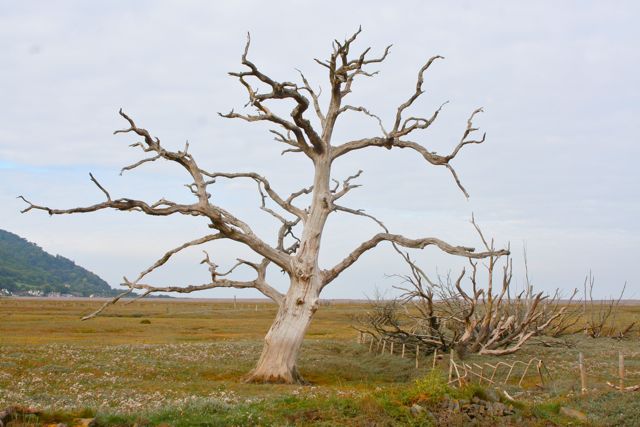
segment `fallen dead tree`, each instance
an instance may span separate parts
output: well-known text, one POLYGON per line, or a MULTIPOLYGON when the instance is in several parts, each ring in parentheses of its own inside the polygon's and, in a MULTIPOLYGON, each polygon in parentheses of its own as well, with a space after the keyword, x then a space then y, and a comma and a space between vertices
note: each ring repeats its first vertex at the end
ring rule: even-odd
POLYGON ((579 290, 574 289, 568 299, 564 299, 559 290, 557 290, 552 297, 544 301, 542 310, 543 314, 541 321, 545 322, 547 318, 560 310, 560 308, 564 308, 564 312, 562 316, 557 317, 549 326, 542 331, 543 334, 550 337, 557 338, 575 333, 579 330, 582 319, 582 310, 580 305, 580 301, 575 300, 579 290))
MULTIPOLYGON (((511 288, 513 265, 511 257, 489 256, 483 266, 486 270, 485 282, 480 283, 481 267, 477 261, 469 259, 469 272, 464 268, 458 276, 440 276, 434 281, 405 253, 396 248, 409 267, 409 274, 401 276, 403 283, 401 296, 389 302, 379 298, 371 302, 371 309, 357 319, 357 329, 378 339, 401 344, 418 345, 426 351, 454 349, 461 358, 468 353, 491 355, 503 355, 515 353, 533 336, 555 328, 556 333, 565 327, 568 305, 561 303, 559 291, 552 296, 535 291, 530 284, 527 276, 526 289, 512 296, 511 288), (465 277, 469 283, 463 287, 465 277)), ((494 242, 486 240, 477 224, 471 219, 486 249, 493 252, 494 242)))

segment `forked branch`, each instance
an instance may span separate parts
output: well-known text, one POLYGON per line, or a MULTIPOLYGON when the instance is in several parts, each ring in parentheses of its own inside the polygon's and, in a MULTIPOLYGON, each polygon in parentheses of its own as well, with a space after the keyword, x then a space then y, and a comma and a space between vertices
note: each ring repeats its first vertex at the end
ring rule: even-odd
POLYGON ((256 289, 279 305, 281 304, 283 298, 282 294, 266 282, 266 274, 267 268, 271 261, 265 258, 261 263, 255 263, 240 259, 226 272, 217 272, 218 265, 211 261, 208 253, 204 251, 205 257, 200 263, 208 265, 211 278, 211 282, 205 284, 184 286, 177 285, 157 286, 141 283, 140 280, 151 272, 165 264, 175 254, 187 248, 222 238, 219 234, 204 237, 186 243, 165 253, 160 259, 142 273, 133 282, 124 277, 122 286, 126 286, 128 289, 105 303, 97 310, 82 318, 82 320, 87 320, 97 316, 109 306, 114 304, 121 298, 130 294, 135 290, 144 291, 132 301, 143 298, 152 293, 162 292, 175 293, 189 293, 217 288, 256 289), (256 279, 248 281, 240 281, 223 278, 229 275, 242 265, 247 266, 256 271, 256 279))
MULTIPOLYGON (((348 105, 340 106, 342 99, 350 90, 350 86, 355 76, 359 74, 372 75, 361 71, 363 65, 374 62, 382 62, 388 55, 389 47, 382 56, 374 61, 364 60, 369 49, 365 50, 359 59, 353 60, 346 59, 349 52, 349 48, 359 33, 359 31, 342 45, 338 44, 334 54, 328 62, 318 62, 329 68, 334 88, 332 101, 328 115, 327 124, 332 126, 339 114, 349 110, 361 112, 377 120, 383 136, 364 138, 347 142, 333 148, 332 155, 333 160, 352 151, 370 147, 383 147, 389 149, 394 147, 411 149, 419 153, 428 162, 433 165, 444 166, 450 171, 456 184, 468 199, 469 196, 450 161, 454 159, 465 145, 482 143, 485 139, 485 134, 479 139, 470 138, 471 134, 478 130, 473 126, 472 119, 483 109, 478 109, 473 112, 467 121, 467 126, 460 141, 449 155, 439 155, 416 142, 405 139, 416 131, 428 129, 435 121, 445 105, 448 101, 444 103, 428 117, 412 116, 405 117, 406 112, 425 91, 423 87, 425 74, 434 61, 444 58, 438 55, 430 58, 419 70, 415 89, 408 99, 398 106, 391 131, 387 131, 381 119, 364 107, 356 107, 348 105), (336 62, 338 58, 342 59, 342 67, 337 67, 336 62), (341 89, 343 84, 349 88, 345 90, 341 89)), ((325 128, 323 135, 330 135, 333 128, 329 129, 325 128)))
MULTIPOLYGON (((309 100, 301 93, 301 89, 296 84, 289 82, 279 82, 260 71, 256 65, 248 59, 248 55, 251 39, 247 33, 247 42, 242 57, 242 64, 250 70, 239 72, 232 72, 228 74, 236 77, 245 88, 249 96, 249 105, 253 106, 259 113, 255 115, 245 115, 232 112, 220 116, 227 118, 239 118, 249 122, 256 121, 268 121, 276 124, 293 133, 296 137, 298 148, 311 157, 313 152, 322 154, 326 149, 325 143, 316 132, 311 123, 304 115, 310 104, 309 100), (290 115, 293 122, 284 119, 271 111, 267 106, 267 101, 289 99, 294 101, 296 105, 291 111, 290 115), (249 79, 254 79, 269 86, 270 92, 266 93, 260 93, 250 84, 249 79)), ((305 82, 305 90, 315 95, 305 82)), ((315 101, 317 106, 317 98, 315 101)))

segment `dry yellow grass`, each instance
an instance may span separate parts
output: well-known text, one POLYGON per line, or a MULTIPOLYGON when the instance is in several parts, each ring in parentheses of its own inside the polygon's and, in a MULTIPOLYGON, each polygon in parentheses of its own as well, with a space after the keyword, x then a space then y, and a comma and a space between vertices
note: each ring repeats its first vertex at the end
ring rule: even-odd
MULTIPOLYGON (((388 395, 400 400, 404 390, 427 373, 431 364, 431 355, 422 355, 421 369, 415 370, 413 359, 402 359, 398 356, 368 354, 368 346, 356 344, 356 332, 351 326, 353 316, 368 308, 363 304, 334 303, 321 306, 307 335, 300 360, 300 368, 304 377, 313 382, 313 387, 244 384, 241 379, 252 368, 260 353, 263 338, 275 314, 275 306, 266 302, 254 302, 238 301, 236 309, 232 301, 146 300, 111 307, 100 317, 83 322, 79 318, 97 308, 103 302, 90 300, 57 300, 0 298, 0 406, 23 404, 41 408, 66 410, 88 408, 103 414, 116 413, 131 414, 173 408, 213 406, 214 410, 235 417, 241 407, 247 417, 276 412, 279 420, 286 419, 292 408, 323 404, 328 414, 342 407, 334 417, 355 416, 365 409, 357 405, 375 398, 376 404, 384 403, 379 411, 367 415, 366 419, 409 417, 406 405, 385 400, 388 395)), ((536 377, 526 380, 524 389, 505 385, 514 396, 532 402, 578 392, 577 356, 580 351, 585 355, 589 387, 602 394, 607 390, 606 381, 616 379, 618 350, 627 356, 627 384, 640 383, 640 348, 636 334, 632 339, 618 340, 608 338, 592 339, 578 333, 560 341, 544 337, 533 339, 521 352, 500 359, 508 361, 542 357, 554 379, 543 389, 538 389, 536 377)), ((587 412, 598 413, 600 405, 609 405, 604 417, 618 412, 615 402, 581 400, 587 412)), ((640 306, 624 305, 617 319, 621 322, 638 319, 640 306)), ((467 363, 496 362, 496 358, 470 355, 467 363)), ((445 359, 438 363, 447 371, 445 359)), ((640 419, 640 408, 633 413, 640 419)))
MULTIPOLYGON (((29 299, 0 298, 0 344, 32 344, 65 343, 91 344, 98 342, 106 344, 145 343, 209 342, 218 340, 241 339, 257 340, 264 337, 276 313, 276 306, 270 302, 238 301, 235 310, 233 301, 181 300, 177 299, 165 300, 154 299, 140 300, 129 304, 119 303, 109 308, 99 317, 81 322, 80 317, 98 308, 102 301, 74 299, 65 300, 29 299), (140 322, 147 319, 150 324, 140 322)), ((334 303, 320 308, 307 334, 308 338, 340 340, 355 338, 355 333, 351 326, 350 316, 366 308, 363 304, 334 303)))
MULTIPOLYGON (((80 300, 0 299, 0 405, 23 404, 44 408, 70 409, 87 407, 101 410, 126 412, 157 409, 169 405, 184 405, 204 398, 234 404, 296 392, 289 386, 264 386, 243 384, 242 379, 257 361, 265 334, 275 315, 275 304, 238 301, 236 309, 233 302, 174 300, 144 300, 110 307, 102 316, 83 322, 79 318, 97 308, 102 301, 80 300)), ((300 363, 304 377, 314 382, 313 393, 357 392, 373 382, 380 386, 405 382, 421 373, 410 369, 412 361, 390 357, 373 358, 363 363, 362 356, 367 350, 355 344, 356 332, 351 327, 351 315, 366 308, 363 304, 333 304, 321 307, 308 333, 300 363)))

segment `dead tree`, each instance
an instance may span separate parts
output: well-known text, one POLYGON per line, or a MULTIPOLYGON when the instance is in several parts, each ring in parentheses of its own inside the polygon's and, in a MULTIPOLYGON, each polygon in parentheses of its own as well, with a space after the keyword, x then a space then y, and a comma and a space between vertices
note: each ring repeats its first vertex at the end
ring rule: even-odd
POLYGON ((165 160, 178 165, 185 170, 191 181, 187 186, 195 200, 186 204, 163 199, 151 202, 127 198, 114 198, 91 174, 91 179, 107 200, 90 206, 67 209, 56 209, 31 203, 23 198, 28 205, 23 211, 42 210, 52 215, 93 212, 106 209, 141 212, 154 216, 183 215, 205 217, 214 232, 170 250, 133 280, 124 279, 125 291, 107 304, 111 304, 135 290, 142 291, 142 296, 155 292, 190 292, 225 287, 257 289, 279 305, 278 313, 267 335, 260 359, 248 379, 259 382, 302 382, 296 366, 297 356, 310 321, 317 308, 321 291, 369 250, 386 241, 408 249, 435 246, 449 254, 477 259, 506 254, 506 250, 475 251, 470 247, 452 245, 435 237, 411 238, 385 231, 374 234, 332 267, 323 268, 317 263, 326 221, 330 214, 338 212, 366 216, 365 212, 342 205, 344 196, 360 185, 355 184, 361 170, 339 183, 331 178, 333 161, 357 151, 372 148, 405 149, 417 152, 428 164, 445 168, 464 195, 468 195, 451 163, 465 146, 484 143, 485 135, 475 140, 473 119, 482 109, 472 111, 459 141, 449 154, 440 156, 412 138, 430 127, 441 111, 441 107, 427 117, 410 114, 409 109, 424 92, 424 74, 440 56, 429 58, 418 72, 415 87, 406 100, 399 105, 389 126, 367 108, 347 103, 356 79, 373 76, 377 73, 369 68, 384 62, 390 51, 390 45, 377 57, 372 56, 370 47, 354 55, 353 46, 359 31, 342 42, 335 40, 328 60, 315 60, 326 71, 328 79, 328 103, 321 102, 320 95, 300 72, 300 83, 278 80, 268 75, 249 59, 249 36, 241 58, 243 71, 229 73, 247 90, 249 112, 231 112, 219 115, 225 118, 270 124, 276 141, 286 147, 283 152, 308 158, 314 169, 313 183, 287 196, 281 196, 265 177, 255 172, 213 172, 203 169, 188 151, 188 146, 173 152, 121 110, 120 114, 129 126, 114 133, 138 135, 142 140, 131 145, 149 156, 123 168, 122 173, 150 162, 165 160), (173 255, 188 248, 223 239, 232 240, 246 246, 255 253, 257 260, 240 260, 224 273, 208 258, 204 260, 211 272, 211 280, 203 284, 184 286, 173 284, 162 286, 148 284, 144 279, 152 271, 166 263, 173 255), (260 198, 261 209, 281 223, 273 244, 257 235, 245 220, 223 208, 212 187, 219 179, 247 179, 256 183, 260 198), (334 141, 332 135, 337 122, 354 113, 365 114, 379 124, 378 135, 347 141, 334 141), (274 264, 290 277, 290 285, 284 295, 268 284, 267 267, 274 264), (255 271, 254 280, 238 281, 230 277, 240 267, 255 271), (277 103, 292 106, 288 117, 274 113, 272 106, 277 103), (310 205, 300 206, 301 195, 310 196, 310 205))
POLYGON ((557 303, 557 292, 548 305, 543 304, 550 298, 541 292, 535 293, 527 278, 526 289, 511 297, 512 261, 508 255, 503 264, 499 266, 500 255, 496 255, 493 241, 487 241, 473 219, 472 220, 487 252, 493 254, 486 258, 486 280, 480 283, 478 262, 469 258, 470 271, 468 275, 464 268, 455 279, 450 274, 433 281, 416 264, 409 255, 398 250, 408 266, 410 273, 401 277, 407 286, 397 287, 404 292, 398 299, 391 301, 377 301, 368 313, 358 319, 357 328, 380 339, 385 339, 399 343, 419 344, 425 351, 437 349, 447 352, 452 348, 462 357, 468 353, 491 355, 504 355, 516 352, 533 336, 540 334, 562 320, 568 307, 557 303), (462 283, 465 278, 469 280, 470 288, 465 288, 462 283))
POLYGON ((618 298, 611 298, 599 300, 594 300, 593 295, 593 290, 595 282, 595 278, 590 270, 584 281, 584 298, 583 313, 585 317, 584 333, 592 338, 607 337, 619 338, 620 339, 627 337, 633 332, 636 325, 635 321, 623 324, 619 324, 617 317, 620 310, 620 304, 626 290, 626 282, 624 285, 618 298))
MULTIPOLYGON (((574 288, 568 298, 564 299, 560 289, 556 289, 553 295, 549 295, 541 301, 539 309, 540 315, 535 322, 535 326, 538 327, 535 335, 543 335, 556 338, 575 332, 575 329, 581 319, 580 311, 581 313, 580 301, 574 301, 578 293, 578 289, 574 288)), ((531 282, 529 274, 527 250, 525 246, 523 253, 523 259, 525 270, 525 284, 524 297, 526 301, 530 300, 533 293, 534 288, 531 282)))
POLYGON ((580 322, 582 319, 582 314, 581 301, 575 301, 578 294, 578 290, 576 287, 572 292, 569 297, 565 299, 558 289, 552 297, 544 301, 542 307, 543 314, 539 322, 544 322, 561 308, 565 309, 564 314, 551 323, 548 328, 542 331, 542 334, 550 337, 557 338, 575 333, 579 328, 580 322))

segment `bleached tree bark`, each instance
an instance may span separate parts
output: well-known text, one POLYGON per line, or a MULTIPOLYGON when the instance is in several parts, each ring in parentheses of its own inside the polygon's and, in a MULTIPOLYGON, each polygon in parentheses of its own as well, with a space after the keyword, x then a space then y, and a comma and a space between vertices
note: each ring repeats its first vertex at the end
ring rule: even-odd
POLYGON ((436 119, 442 107, 428 117, 411 116, 405 113, 423 93, 424 73, 439 56, 430 58, 419 71, 415 90, 398 108, 389 131, 380 118, 362 106, 354 106, 345 102, 357 77, 370 77, 376 74, 369 66, 383 62, 391 50, 388 46, 379 57, 371 57, 369 47, 358 55, 351 54, 352 47, 361 29, 343 42, 334 41, 332 53, 326 61, 315 61, 327 70, 330 90, 328 105, 322 106, 320 96, 300 72, 301 84, 276 80, 263 73, 248 57, 250 42, 249 37, 241 59, 244 71, 228 73, 243 85, 247 92, 252 113, 229 112, 221 117, 252 122, 265 122, 275 127, 271 131, 277 141, 287 146, 283 153, 295 153, 305 156, 312 162, 315 171, 312 185, 284 197, 277 193, 266 178, 254 172, 227 173, 205 171, 188 152, 188 145, 181 151, 169 151, 144 128, 138 127, 130 117, 121 110, 120 114, 130 126, 114 133, 130 133, 143 137, 142 141, 131 144, 151 155, 121 169, 121 173, 158 160, 166 160, 180 165, 193 180, 187 187, 196 199, 189 205, 163 199, 150 203, 129 198, 112 199, 108 191, 91 175, 91 179, 105 196, 107 201, 90 206, 67 209, 55 209, 34 204, 22 198, 29 205, 22 211, 43 210, 52 215, 92 212, 105 209, 142 212, 154 216, 185 215, 205 217, 216 232, 186 243, 169 251, 134 280, 123 279, 126 291, 84 319, 91 318, 119 299, 135 290, 142 291, 141 297, 153 292, 189 292, 224 287, 257 289, 280 305, 277 316, 266 337, 264 349, 256 368, 248 377, 249 381, 290 383, 303 381, 296 367, 296 360, 306 331, 317 308, 322 289, 358 260, 364 253, 385 242, 408 248, 422 248, 433 245, 450 254, 472 258, 505 255, 507 250, 475 252, 473 248, 452 245, 433 237, 413 239, 390 233, 386 228, 358 246, 335 266, 325 269, 318 264, 323 232, 328 216, 336 211, 371 217, 360 210, 338 205, 337 201, 359 185, 354 183, 361 171, 339 183, 331 178, 332 161, 353 152, 371 147, 400 148, 414 150, 430 164, 447 168, 464 195, 468 195, 451 163, 465 145, 482 143, 485 138, 471 139, 476 129, 471 121, 481 109, 472 112, 460 141, 449 155, 439 155, 409 138, 419 131, 427 129, 436 119), (163 265, 175 254, 183 250, 221 239, 233 240, 246 246, 259 257, 259 261, 240 260, 229 270, 220 274, 208 255, 202 262, 210 267, 211 281, 202 285, 181 286, 177 285, 159 286, 143 283, 144 276, 163 265), (249 179, 257 183, 262 209, 281 223, 274 245, 258 237, 246 222, 218 205, 207 190, 219 179, 249 179), (376 120, 380 128, 380 135, 334 144, 333 133, 336 123, 347 112, 364 114, 376 120), (290 286, 284 295, 269 285, 266 278, 267 268, 272 262, 290 277, 290 286), (256 274, 254 281, 240 281, 227 278, 238 267, 252 268, 256 274), (288 118, 275 114, 269 107, 272 103, 283 100, 293 105, 288 118), (298 206, 297 199, 304 194, 311 196, 311 203, 305 207, 298 206), (321 127, 314 127, 308 116, 310 112, 315 115, 321 127), (258 91, 258 84, 267 90, 258 91))

